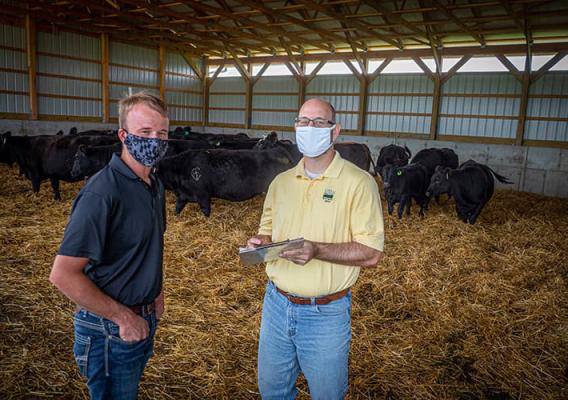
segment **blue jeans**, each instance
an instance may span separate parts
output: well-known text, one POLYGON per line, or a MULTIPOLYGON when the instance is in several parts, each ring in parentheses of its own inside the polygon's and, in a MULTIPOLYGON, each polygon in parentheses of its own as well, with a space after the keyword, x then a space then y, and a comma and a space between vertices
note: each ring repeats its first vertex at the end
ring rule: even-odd
POLYGON ((295 385, 300 370, 306 378, 312 399, 320 399, 331 400, 344 398, 348 389, 348 361, 351 332, 350 314, 351 304, 351 292, 342 298, 325 305, 299 305, 292 303, 284 296, 277 291, 273 283, 268 282, 264 299, 259 343, 258 366, 258 381, 260 393, 263 399, 294 399, 297 393, 295 385))
POLYGON ((81 374, 88 379, 87 383, 91 399, 95 400, 110 399, 136 399, 140 380, 146 364, 153 353, 153 339, 156 329, 157 321, 154 313, 142 316, 148 323, 150 331, 148 338, 134 343, 128 343, 119 338, 119 328, 117 324, 85 310, 81 310, 75 313, 74 324, 75 330, 74 355, 81 374))

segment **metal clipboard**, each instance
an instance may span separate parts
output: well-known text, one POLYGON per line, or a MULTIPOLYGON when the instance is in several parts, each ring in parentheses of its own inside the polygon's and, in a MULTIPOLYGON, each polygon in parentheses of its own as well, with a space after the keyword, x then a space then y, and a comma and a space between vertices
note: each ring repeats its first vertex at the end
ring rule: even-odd
POLYGON ((277 242, 255 248, 239 248, 239 255, 241 262, 245 265, 251 265, 271 261, 278 259, 281 252, 285 250, 297 249, 303 247, 304 243, 304 238, 298 238, 296 239, 277 242))

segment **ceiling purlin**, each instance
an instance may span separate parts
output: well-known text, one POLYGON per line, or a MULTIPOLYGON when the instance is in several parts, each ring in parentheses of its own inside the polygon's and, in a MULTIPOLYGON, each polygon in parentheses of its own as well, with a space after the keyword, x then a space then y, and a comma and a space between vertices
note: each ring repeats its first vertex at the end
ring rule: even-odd
MULTIPOLYGON (((419 37, 427 40, 428 41, 427 45, 430 41, 430 36, 429 38, 428 33, 423 31, 403 18, 401 15, 395 14, 388 9, 381 5, 377 2, 372 0, 363 0, 365 4, 382 14, 382 18, 384 19, 387 24, 392 24, 390 20, 395 21, 395 23, 403 26, 419 36, 419 37)), ((437 41, 436 46, 442 45, 440 41, 436 39, 437 41)), ((400 7, 398 11, 403 10, 400 7)))
MULTIPOLYGON (((519 30, 520 32, 524 33, 524 23, 520 17, 518 15, 513 9, 509 0, 500 0, 500 2, 506 11, 511 17, 511 18, 519 30)), ((474 11, 474 15, 477 16, 475 13, 474 11)))
MULTIPOLYGON (((317 47, 322 48, 328 51, 335 51, 334 43, 340 42, 345 44, 345 40, 341 35, 333 34, 317 28, 301 19, 289 15, 284 13, 276 13, 271 9, 266 7, 261 3, 251 0, 236 0, 240 3, 254 9, 258 9, 265 16, 269 15, 273 16, 276 20, 284 19, 294 23, 307 29, 309 32, 317 34, 323 39, 324 37, 332 43, 328 44, 323 44, 320 42, 305 39, 299 34, 295 32, 294 33, 286 31, 282 28, 280 34, 292 38, 299 38, 294 40, 299 40, 317 47)), ((363 48, 365 44, 357 43, 358 48, 363 48)), ((274 32, 278 34, 280 32, 274 32)))
MULTIPOLYGON (((443 61, 441 56, 440 51, 443 46, 443 43, 435 29, 429 25, 425 25, 425 27, 429 40, 433 56, 436 66, 436 73, 439 74, 442 72, 442 65, 443 61)), ((423 11, 421 13, 423 21, 428 21, 430 17, 429 12, 423 11)), ((423 4, 423 0, 418 0, 419 5, 424 8, 423 4)))
MULTIPOLYGON (((292 39, 299 44, 306 43, 326 51, 332 51, 333 47, 316 41, 307 39, 301 36, 301 34, 294 32, 289 32, 281 28, 277 28, 267 25, 261 25, 258 29, 269 31, 277 35, 284 36, 292 39)), ((254 26, 258 25, 258 22, 246 17, 230 13, 216 7, 214 7, 192 0, 186 0, 185 4, 195 9, 200 9, 209 12, 218 14, 233 20, 238 19, 254 26)), ((249 2, 255 6, 257 2, 249 2)), ((243 0, 239 0, 239 3, 243 4, 243 0)), ((272 9, 268 9, 269 13, 271 13, 272 9)))
POLYGON ((356 19, 349 19, 345 18, 342 14, 335 11, 328 7, 330 4, 319 4, 311 0, 300 0, 302 3, 311 8, 316 9, 324 14, 334 18, 338 21, 343 22, 346 26, 351 27, 362 30, 375 37, 386 42, 400 49, 403 49, 403 44, 392 39, 384 35, 377 32, 373 29, 368 27, 368 25, 356 19))
MULTIPOLYGON (((187 13, 174 12, 167 9, 163 9, 149 4, 145 4, 144 8, 149 10, 155 14, 177 19, 181 19, 189 21, 188 23, 184 24, 191 32, 202 37, 201 33, 208 35, 201 41, 204 43, 212 43, 209 41, 219 41, 241 44, 243 38, 253 40, 259 42, 264 46, 269 46, 265 48, 261 46, 253 45, 248 44, 248 47, 264 52, 270 52, 270 46, 278 45, 278 43, 255 35, 244 32, 240 29, 231 28, 212 21, 202 20, 195 16, 187 13), (234 33, 237 36, 232 36, 231 39, 220 39, 216 36, 210 35, 211 32, 204 30, 197 30, 191 25, 194 24, 200 25, 206 28, 211 26, 219 28, 223 32, 234 33)), ((120 0, 123 2, 136 6, 140 6, 138 1, 134 0, 120 0)), ((172 24, 176 26, 179 25, 178 23, 172 24)), ((222 45, 220 49, 225 48, 222 45)))
MULTIPOLYGON (((179 41, 161 40, 152 39, 146 35, 138 33, 133 34, 128 32, 119 31, 115 28, 99 27, 92 27, 88 24, 84 24, 75 19, 68 19, 58 15, 60 12, 64 14, 69 14, 69 10, 63 10, 59 7, 55 6, 51 6, 52 12, 36 11, 32 9, 27 10, 23 8, 4 5, 1 11, 8 12, 14 11, 17 15, 21 16, 27 13, 31 15, 41 26, 42 20, 53 25, 59 25, 80 32, 88 32, 94 34, 107 33, 115 38, 130 42, 153 46, 157 46, 162 43, 174 49, 186 51, 193 54, 197 54, 197 49, 190 47, 179 41)), ((140 32, 135 28, 128 31, 140 32)), ((42 4, 42 10, 44 10, 46 5, 42 4)))
MULTIPOLYGON (((477 18, 481 17, 481 16, 478 9, 474 7, 473 7, 469 9, 471 10, 470 11, 475 18, 477 18)), ((479 34, 479 35, 481 39, 485 41, 485 35, 482 33, 479 34)), ((469 4, 472 4, 472 0, 467 0, 469 4)))
MULTIPOLYGON (((127 12, 112 10, 113 17, 97 16, 91 11, 88 13, 79 11, 77 8, 53 5, 33 0, 25 0, 32 7, 36 7, 42 10, 48 10, 61 20, 56 20, 61 25, 68 24, 76 20, 62 19, 61 14, 65 17, 70 16, 74 17, 78 21, 86 18, 95 23, 100 24, 97 28, 105 28, 110 23, 118 25, 118 28, 114 28, 110 31, 111 35, 118 30, 122 30, 135 31, 137 35, 148 38, 159 45, 159 42, 153 33, 149 34, 145 28, 132 22, 138 22, 146 26, 149 22, 158 24, 162 23, 146 16, 138 16, 134 18, 128 14, 128 18, 124 17, 127 12)), ((173 34, 168 31, 160 31, 159 36, 170 42, 187 49, 193 52, 197 51, 201 52, 207 50, 197 45, 195 46, 187 46, 185 38, 173 34)), ((104 6, 94 5, 88 1, 82 0, 77 0, 74 5, 79 4, 92 10, 107 11, 104 6)), ((38 20, 44 18, 44 14, 38 14, 38 20)), ((79 24, 81 28, 87 24, 79 24)))
MULTIPOLYGON (((235 20, 233 20, 233 22, 237 28, 242 29, 248 29, 249 32, 258 37, 262 36, 252 28, 245 28, 242 23, 242 22, 235 20)), ((223 9, 231 13, 235 13, 234 12, 228 5, 225 1, 226 0, 215 0, 223 9)), ((219 32, 218 35, 227 38, 228 34, 225 32, 219 32)), ((275 46, 270 49, 272 52, 276 52, 275 46)), ((246 46, 246 44, 242 43, 242 45, 246 46)), ((250 50, 246 49, 246 50, 250 52, 250 50)))
POLYGON ((483 48, 486 44, 485 40, 479 35, 479 34, 475 32, 469 27, 462 22, 453 14, 454 13, 438 0, 430 0, 438 9, 450 19, 453 23, 459 27, 466 33, 473 37, 483 48))

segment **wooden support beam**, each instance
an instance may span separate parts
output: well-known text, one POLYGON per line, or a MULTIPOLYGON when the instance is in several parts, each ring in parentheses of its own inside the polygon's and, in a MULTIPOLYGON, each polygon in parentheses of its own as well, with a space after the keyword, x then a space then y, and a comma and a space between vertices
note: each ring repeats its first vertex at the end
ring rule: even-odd
POLYGON ((245 107, 245 122, 244 120, 245 129, 250 129, 252 124, 252 107, 253 85, 254 87, 253 81, 249 79, 250 80, 246 80, 246 84, 245 107))
POLYGON ((434 74, 429 68, 422 60, 420 57, 412 57, 413 61, 423 70, 430 80, 431 79, 433 82, 435 79, 434 74))
POLYGON ((101 74, 102 80, 101 84, 102 100, 102 123, 109 123, 110 119, 110 113, 109 102, 110 98, 109 91, 109 38, 107 33, 101 33, 101 74))
POLYGON ((160 98, 165 102, 165 74, 167 57, 166 54, 166 49, 162 43, 159 47, 159 88, 160 98))
POLYGON ((450 20, 473 38, 480 43, 481 46, 485 46, 486 42, 482 36, 475 32, 458 18, 455 16, 451 10, 447 8, 447 6, 443 4, 438 0, 431 0, 450 20))
POLYGON ((557 54, 546 63, 537 71, 531 74, 531 83, 533 83, 540 79, 547 72, 555 65, 565 57, 568 52, 560 52, 557 54))
POLYGON ((470 55, 465 55, 447 72, 442 74, 441 77, 441 83, 442 85, 450 79, 462 66, 470 60, 472 56, 470 55))
POLYGON ((190 67, 192 70, 200 80, 203 80, 205 73, 203 66, 203 63, 201 63, 201 67, 199 61, 197 58, 191 56, 191 54, 185 52, 181 52, 181 54, 186 62, 190 67))
POLYGON ((442 83, 440 74, 436 74, 433 81, 434 83, 434 88, 432 104, 431 125, 430 124, 429 140, 437 140, 439 123, 441 96, 441 90, 443 83, 442 83))
MULTIPOLYGON (((256 76, 253 76, 252 71, 253 70, 250 71, 251 75, 252 78, 251 78, 253 86, 256 84, 258 80, 259 80, 270 65, 270 63, 265 63, 261 68, 256 76)), ((249 64, 249 66, 252 66, 252 64, 249 64)))
POLYGON ((369 75, 368 80, 369 84, 371 84, 385 68, 389 65, 392 60, 392 58, 386 58, 382 63, 374 72, 369 75))
POLYGON ((29 95, 30 119, 34 120, 38 120, 37 82, 36 84, 36 70, 37 66, 36 57, 36 26, 35 21, 28 13, 25 18, 26 47, 28 74, 29 95))
POLYGON ((524 140, 525 127, 526 123, 526 117, 528 105, 530 89, 531 79, 531 73, 532 53, 531 46, 527 43, 527 53, 525 61, 525 67, 523 72, 522 93, 520 105, 519 110, 519 116, 515 142, 516 145, 522 145, 524 140))
POLYGON ((320 61, 313 71, 307 76, 305 77, 306 83, 305 81, 306 86, 308 85, 311 80, 315 78, 316 75, 326 63, 325 61, 320 61))
POLYGON ((366 116, 368 97, 368 91, 369 81, 365 75, 361 75, 359 79, 360 86, 359 99, 358 122, 358 131, 360 135, 364 135, 366 127, 366 116))
POLYGON ((237 69, 243 78, 247 82, 251 80, 251 76, 248 71, 246 66, 245 65, 238 57, 235 52, 232 48, 228 49, 231 55, 235 62, 235 65, 237 69))
POLYGON ((362 72, 359 72, 351 62, 350 60, 344 60, 344 64, 348 67, 357 79, 362 80, 360 79, 364 76, 362 72))
POLYGON ((522 83, 523 81, 523 75, 511 62, 505 55, 501 54, 496 56, 496 57, 513 75, 518 81, 522 83))
POLYGON ((205 72, 203 83, 203 117, 202 115, 203 126, 207 126, 209 123, 209 110, 210 88, 211 86, 223 69, 225 65, 225 60, 223 60, 216 70, 212 77, 208 77, 206 71, 205 72))

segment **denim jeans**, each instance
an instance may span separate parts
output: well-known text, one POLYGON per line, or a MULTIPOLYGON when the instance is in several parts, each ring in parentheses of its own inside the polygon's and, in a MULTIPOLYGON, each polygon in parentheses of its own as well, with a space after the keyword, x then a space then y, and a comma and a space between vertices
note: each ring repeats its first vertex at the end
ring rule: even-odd
POLYGON ((313 299, 311 305, 299 305, 292 303, 284 296, 277 291, 273 283, 268 282, 263 305, 258 354, 258 381, 260 393, 263 399, 294 399, 297 393, 295 384, 300 371, 304 374, 308 383, 311 399, 344 399, 348 389, 348 361, 351 332, 350 310, 351 306, 351 292, 342 298, 325 305, 316 305, 313 299))
POLYGON ((128 400, 137 398, 139 383, 146 364, 153 353, 153 338, 156 330, 157 322, 154 312, 142 317, 149 323, 150 335, 146 339, 133 343, 128 343, 119 338, 119 328, 117 324, 85 310, 80 310, 75 313, 74 324, 75 330, 74 355, 81 374, 86 377, 91 400, 112 399, 128 400))

